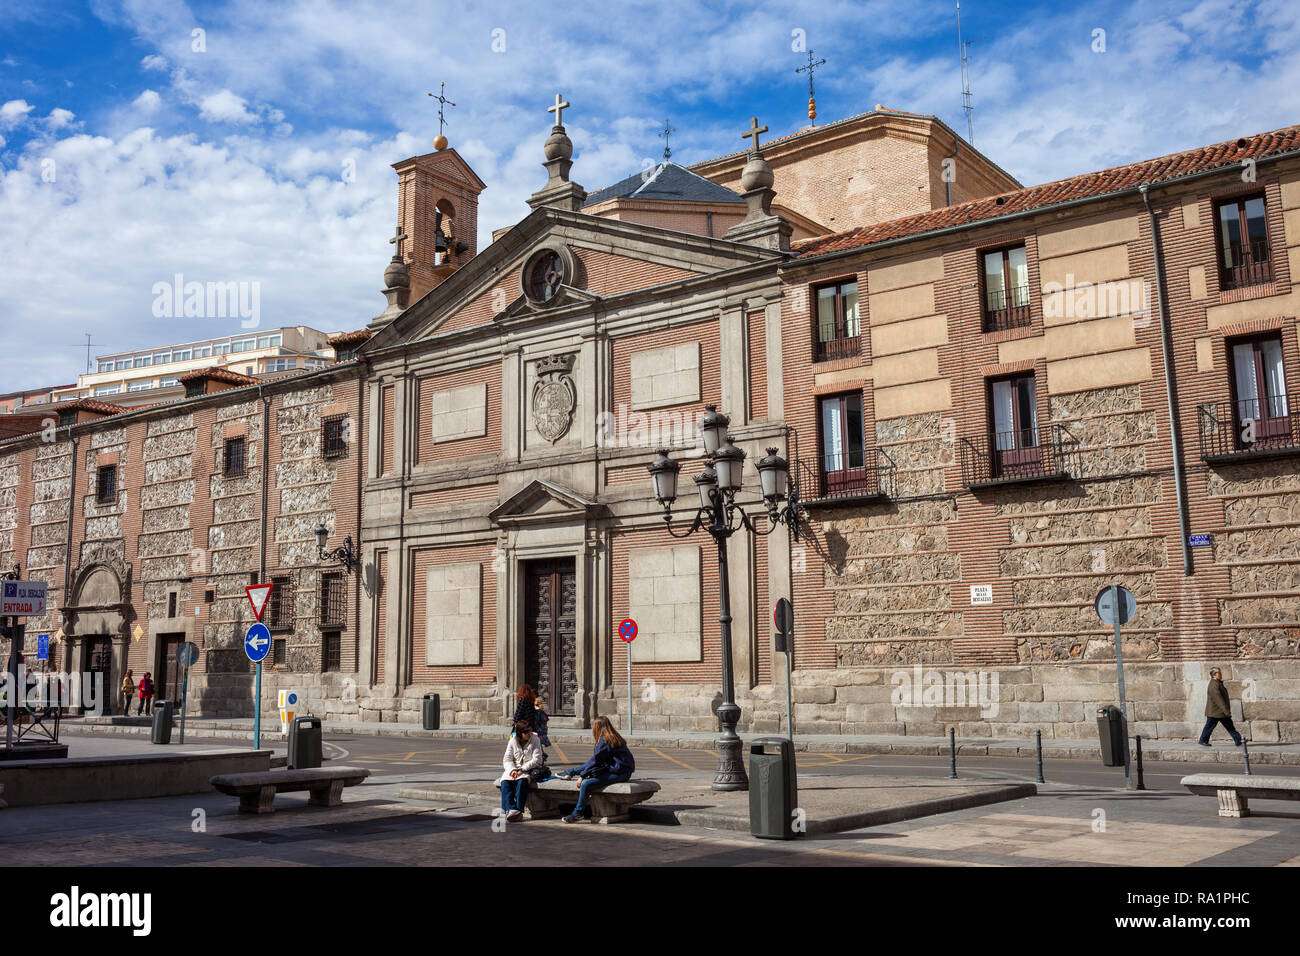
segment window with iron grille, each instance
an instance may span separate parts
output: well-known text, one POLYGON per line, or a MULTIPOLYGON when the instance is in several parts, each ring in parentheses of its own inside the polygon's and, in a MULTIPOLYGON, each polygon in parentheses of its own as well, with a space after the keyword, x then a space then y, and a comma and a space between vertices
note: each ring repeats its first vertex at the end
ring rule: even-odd
POLYGON ((1216 219, 1219 236, 1219 257, 1221 288, 1229 290, 1272 281, 1270 249, 1265 218, 1265 197, 1261 194, 1218 203, 1216 219))
POLYGON ((984 331, 992 332, 1031 325, 1029 283, 1026 246, 1022 245, 986 252, 981 255, 982 270, 984 331))
POLYGON ((241 436, 226 439, 224 444, 223 463, 223 477, 236 477, 245 475, 245 467, 246 447, 245 438, 241 436))
POLYGON ((65 427, 75 424, 76 418, 76 412, 61 412, 59 419, 59 427, 65 427))
POLYGON ((320 614, 319 624, 323 627, 343 627, 346 621, 346 597, 344 576, 338 572, 321 575, 319 608, 320 614))
POLYGON ((294 625, 294 602, 295 598, 292 578, 288 576, 281 576, 270 579, 273 586, 269 600, 266 617, 268 626, 272 631, 285 630, 292 630, 294 625))
POLYGON ((287 660, 287 641, 284 639, 274 639, 272 642, 272 664, 276 666, 282 666, 286 664, 287 660))
POLYGON ((96 501, 100 504, 115 504, 117 500, 117 465, 112 465, 98 467, 96 479, 96 501))
POLYGON ((323 456, 328 459, 340 458, 346 454, 346 415, 337 415, 324 419, 322 423, 322 442, 323 456))
POLYGON ((813 361, 850 357, 860 354, 860 331, 858 289, 856 280, 814 288, 813 293, 815 304, 813 361))
POLYGON ((341 669, 341 656, 342 632, 335 630, 322 632, 322 670, 327 671, 336 671, 341 669))
MULTIPOLYGON (((185 385, 185 398, 197 397, 205 394, 206 386, 206 382, 202 379, 189 381, 185 385)), ((167 384, 165 379, 163 385, 167 384)))

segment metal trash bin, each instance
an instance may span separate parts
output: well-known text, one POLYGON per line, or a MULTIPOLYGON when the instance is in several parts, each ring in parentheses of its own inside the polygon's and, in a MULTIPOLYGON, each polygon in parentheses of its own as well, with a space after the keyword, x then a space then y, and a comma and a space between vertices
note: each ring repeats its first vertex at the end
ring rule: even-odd
POLYGON ((422 717, 422 727, 426 730, 436 730, 440 728, 440 695, 436 693, 428 693, 423 696, 422 717))
POLYGON ((1097 719, 1103 766, 1114 767, 1125 766, 1125 758, 1128 744, 1123 714, 1119 707, 1111 704, 1098 709, 1097 719))
POLYGON ((156 701, 153 707, 152 744, 169 744, 173 727, 175 702, 165 699, 156 701))
POLYGON ((795 759, 791 740, 786 738, 769 737, 751 740, 749 775, 750 820, 751 834, 757 838, 780 839, 791 839, 803 831, 794 829, 797 789, 795 759))
POLYGON ((291 769, 319 768, 322 764, 322 727, 320 717, 301 716, 290 722, 288 732, 288 744, 287 767, 291 769))

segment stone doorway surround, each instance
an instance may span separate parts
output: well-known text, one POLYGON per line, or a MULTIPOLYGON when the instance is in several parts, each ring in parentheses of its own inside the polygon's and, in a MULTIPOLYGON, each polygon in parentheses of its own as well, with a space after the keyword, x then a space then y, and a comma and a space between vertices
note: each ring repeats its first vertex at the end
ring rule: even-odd
POLYGON ((498 592, 502 597, 497 624, 498 684, 512 693, 525 678, 526 561, 572 558, 576 574, 577 694, 571 703, 574 723, 585 728, 596 715, 595 701, 598 694, 610 686, 609 623, 609 549, 604 522, 606 507, 554 482, 535 478, 489 513, 491 524, 498 532, 498 545, 504 558, 498 572, 498 592))
MULTIPOLYGON (((121 699, 116 689, 127 669, 132 611, 130 602, 131 568, 115 556, 106 556, 87 561, 74 570, 70 592, 71 600, 62 607, 62 627, 67 648, 66 661, 69 674, 84 674, 89 670, 89 646, 93 639, 107 637, 111 643, 110 661, 102 692, 101 713, 113 713, 121 699)), ((78 706, 72 709, 80 713, 83 709, 78 706)))

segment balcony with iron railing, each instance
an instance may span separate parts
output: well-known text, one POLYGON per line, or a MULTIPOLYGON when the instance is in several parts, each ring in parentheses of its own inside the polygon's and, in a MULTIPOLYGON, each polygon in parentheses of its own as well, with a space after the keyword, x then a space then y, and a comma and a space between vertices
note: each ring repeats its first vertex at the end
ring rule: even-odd
POLYGON ((1239 289, 1271 282, 1273 278, 1269 243, 1263 240, 1258 240, 1247 243, 1233 243, 1227 255, 1227 260, 1221 268, 1221 289, 1226 290, 1239 289))
POLYGON ((1198 426, 1201 456, 1206 463, 1295 454, 1300 453, 1300 402, 1295 395, 1273 397, 1262 404, 1258 399, 1219 402, 1199 405, 1198 426))
POLYGON ((986 289, 984 300, 984 332, 1002 331, 1030 326, 1032 322, 1030 304, 1029 285, 1022 285, 1001 289, 986 289))
POLYGON ((861 353, 861 338, 855 321, 848 330, 834 327, 829 321, 812 320, 812 360, 815 362, 858 357, 861 353), (854 331, 853 335, 848 335, 845 331, 854 331))
POLYGON ((840 502, 858 502, 889 499, 896 496, 895 466, 891 457, 880 448, 873 451, 833 455, 823 455, 798 459, 795 476, 798 496, 803 505, 812 507, 840 502))
POLYGON ((970 489, 1006 484, 1058 480, 1070 477, 1069 459, 1072 442, 1062 426, 1053 424, 1036 428, 993 433, 973 439, 962 438, 958 442, 963 486, 970 489))

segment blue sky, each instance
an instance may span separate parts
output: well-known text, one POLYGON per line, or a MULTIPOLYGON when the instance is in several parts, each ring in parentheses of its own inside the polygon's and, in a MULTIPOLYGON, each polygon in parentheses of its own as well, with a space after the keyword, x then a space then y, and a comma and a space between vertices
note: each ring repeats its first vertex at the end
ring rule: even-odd
MULTIPOLYGON (((70 382, 84 367, 84 334, 104 353, 235 332, 237 320, 154 318, 152 286, 181 272, 187 280, 259 282, 262 326, 305 324, 328 330, 357 329, 382 309, 381 280, 396 210, 392 162, 431 149, 437 106, 426 94, 444 80, 453 101, 447 136, 488 185, 480 201, 480 237, 525 215, 524 199, 542 184, 541 149, 551 118, 544 110, 558 90, 574 104, 564 118, 575 147, 573 178, 593 191, 637 170, 661 154, 660 126, 671 117, 674 159, 686 163, 743 148, 739 134, 755 114, 779 136, 804 126, 807 92, 798 40, 828 60, 816 77, 820 123, 883 105, 936 115, 964 134, 953 2, 883 2, 754 3, 730 2, 417 3, 118 0, 78 3, 0 1, 0 332, 24 348, 0 350, 0 391, 70 382)), ((976 146, 1028 185, 1300 121, 1300 6, 1292 2, 1001 3, 967 0, 961 13, 972 56, 976 146)))

